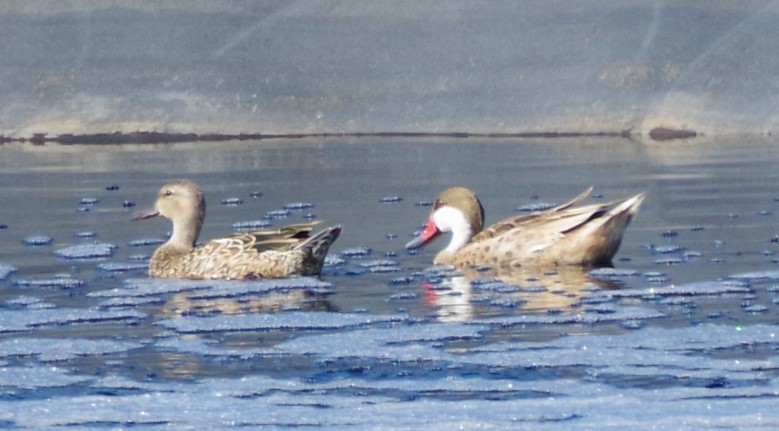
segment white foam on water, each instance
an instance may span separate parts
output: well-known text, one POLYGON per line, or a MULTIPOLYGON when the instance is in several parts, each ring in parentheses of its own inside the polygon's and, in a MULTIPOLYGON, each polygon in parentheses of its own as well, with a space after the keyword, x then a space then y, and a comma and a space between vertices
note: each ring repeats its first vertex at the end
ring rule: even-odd
POLYGON ((148 267, 148 263, 131 263, 109 262, 105 262, 97 265, 96 268, 101 271, 122 273, 126 272, 146 270, 148 267))
POLYGON ((39 309, 29 308, 22 310, 0 310, 0 333, 33 330, 43 326, 60 325, 68 325, 116 321, 134 322, 145 317, 144 313, 131 310, 113 310, 105 311, 92 308, 81 309, 65 308, 47 308, 39 309))
POLYGON ((516 211, 521 212, 534 212, 543 211, 552 208, 557 205, 556 203, 544 202, 536 202, 534 203, 524 204, 516 207, 516 211))
POLYGON ((35 357, 39 360, 45 362, 70 360, 78 357, 87 356, 104 355, 121 352, 125 352, 142 346, 142 343, 128 342, 122 342, 107 340, 94 340, 73 338, 61 339, 33 338, 0 340, 0 357, 23 356, 35 357))
POLYGON ((314 205, 310 203, 306 202, 291 202, 293 203, 288 203, 284 205, 283 206, 284 209, 289 210, 301 210, 310 209, 314 207, 314 205))
POLYGON ((10 275, 18 270, 17 268, 13 266, 8 264, 0 263, 0 281, 5 279, 10 275))
POLYGON ((400 315, 393 315, 381 316, 360 314, 313 312, 294 311, 285 313, 269 314, 225 315, 201 317, 197 316, 186 316, 174 319, 167 319, 156 322, 159 326, 174 330, 180 333, 190 333, 247 331, 294 330, 324 330, 343 329, 352 327, 405 321, 407 317, 400 315))
POLYGON ((605 280, 609 281, 614 280, 619 280, 627 278, 642 275, 637 271, 632 269, 620 268, 603 267, 590 270, 587 274, 591 277, 601 280, 605 280))
POLYGON ((87 295, 90 297, 105 298, 116 297, 139 297, 184 292, 210 288, 215 283, 207 280, 175 280, 161 279, 139 278, 126 279, 121 287, 106 290, 91 292, 87 295))
POLYGON ((69 373, 67 369, 51 366, 25 367, 15 366, 13 367, 0 367, 0 394, 10 391, 20 389, 37 389, 62 387, 85 382, 91 379, 85 376, 80 376, 69 373))
POLYGON ((376 259, 374 260, 359 262, 359 266, 366 268, 387 267, 397 267, 400 265, 398 262, 387 259, 376 259))
POLYGON ((25 245, 33 247, 42 246, 46 246, 51 244, 54 239, 47 235, 29 235, 22 240, 25 245))
POLYGON ((12 307, 26 307, 35 305, 40 304, 43 300, 37 297, 23 295, 12 299, 5 301, 5 304, 12 307))
MULTIPOLYGON (((155 340, 155 348, 222 360, 256 361, 266 357, 305 356, 319 362, 317 374, 286 379, 255 375, 233 378, 204 378, 192 383, 144 382, 111 375, 100 378, 74 375, 49 367, 11 367, 11 372, 0 374, 0 384, 14 393, 22 388, 33 390, 77 384, 89 386, 88 393, 43 399, 27 397, 6 405, 0 415, 0 420, 15 426, 33 428, 87 426, 165 425, 180 428, 218 428, 228 426, 373 429, 449 429, 460 426, 493 429, 523 428, 544 429, 675 429, 681 420, 693 429, 744 429, 779 426, 775 405, 779 390, 773 358, 714 358, 711 352, 753 346, 776 346, 779 327, 772 325, 700 325, 673 329, 650 327, 625 333, 567 336, 545 341, 490 341, 485 336, 496 327, 485 322, 436 324, 400 316, 331 313, 291 312, 265 316, 258 325, 253 316, 237 320, 218 317, 169 319, 162 323, 182 334, 217 328, 227 333, 237 328, 285 331, 292 334, 313 329, 324 333, 299 335, 271 347, 233 346, 216 340, 173 335, 155 340), (350 371, 359 363, 366 372, 350 371)), ((0 342, 8 358, 31 356, 43 360, 64 360, 82 355, 97 356, 125 352, 140 347, 142 343, 77 339, 65 340, 40 340, 25 347, 24 340, 0 342)), ((642 309, 615 306, 606 313, 639 316, 642 309)))
POLYGON ((313 336, 303 336, 282 342, 273 348, 270 352, 304 355, 316 355, 321 358, 337 359, 345 357, 368 358, 380 358, 388 360, 409 361, 453 360, 453 355, 438 347, 438 343, 455 340, 476 339, 481 338, 481 332, 485 327, 466 324, 412 324, 393 325, 388 328, 361 328, 347 332, 331 333, 313 336))
MULTIPOLYGON (((7 404, 0 417, 4 422, 26 428, 44 428, 101 425, 106 426, 161 426, 183 428, 263 427, 267 429, 414 429, 437 430, 466 429, 545 429, 609 430, 680 429, 727 429, 770 429, 779 425, 779 421, 774 413, 776 381, 756 390, 740 389, 730 391, 713 391, 720 396, 695 398, 696 390, 680 391, 669 397, 667 391, 630 390, 605 385, 563 380, 537 383, 541 391, 534 393, 532 385, 517 381, 496 382, 477 378, 469 381, 467 386, 493 390, 496 397, 513 393, 520 396, 503 399, 438 399, 434 395, 407 399, 394 397, 392 388, 357 379, 336 383, 345 390, 354 389, 341 396, 334 385, 320 385, 301 382, 247 378, 243 379, 208 379, 194 384, 170 385, 168 389, 116 396, 88 395, 22 400, 7 404), (371 391, 384 390, 388 395, 372 395, 360 392, 367 387, 371 391), (732 402, 745 395, 741 402, 732 402)), ((413 388, 413 381, 410 388, 401 386, 402 396, 410 389, 425 395, 423 387, 413 388)), ((453 393, 467 392, 453 384, 444 388, 453 393)))
POLYGON ((596 297, 600 295, 605 295, 617 298, 633 298, 656 297, 679 296, 719 296, 731 294, 743 294, 752 292, 752 289, 748 283, 738 280, 733 279, 729 280, 705 281, 676 285, 661 286, 645 288, 635 288, 617 289, 597 292, 593 292, 591 296, 596 297))
POLYGON ((73 277, 69 275, 64 275, 62 276, 56 276, 49 278, 17 278, 13 280, 13 285, 22 288, 41 288, 64 289, 74 289, 82 287, 85 285, 85 281, 73 277))
POLYGON ((165 243, 167 239, 159 238, 140 238, 142 239, 132 240, 127 244, 131 247, 139 247, 156 246, 165 243))
POLYGON ((729 276, 728 278, 737 280, 754 281, 779 280, 779 270, 768 270, 764 271, 757 271, 753 272, 741 273, 729 276))
POLYGON ((519 286, 511 283, 507 283, 499 280, 483 280, 485 281, 472 282, 471 284, 474 290, 479 291, 491 292, 496 293, 509 293, 518 292, 522 290, 519 286))
POLYGON ((158 296, 145 296, 143 297, 113 297, 100 302, 97 308, 103 309, 131 307, 154 304, 161 305, 166 302, 166 298, 158 296))
POLYGON ((107 243, 90 243, 88 244, 79 244, 54 251, 54 254, 65 259, 83 259, 106 258, 112 256, 117 247, 116 245, 107 243))
POLYGON ((345 258, 352 257, 364 257, 369 255, 373 252, 370 248, 364 247, 353 247, 355 248, 350 248, 342 250, 336 254, 340 256, 345 258))
POLYGON ((332 284, 312 277, 295 277, 293 278, 244 281, 238 281, 216 280, 212 281, 208 289, 199 291, 190 296, 193 299, 224 298, 238 297, 243 295, 295 291, 312 291, 321 292, 326 291, 332 288, 332 284))
POLYGON ((563 314, 534 314, 507 316, 496 317, 476 320, 474 323, 478 324, 499 326, 504 328, 531 325, 593 325, 599 323, 617 322, 625 320, 644 320, 665 317, 664 313, 649 308, 621 306, 613 309, 613 312, 605 313, 597 313, 598 308, 592 308, 590 313, 586 309, 579 313, 563 314))
POLYGON ((272 224, 271 222, 265 219, 261 219, 259 220, 255 220, 241 221, 233 223, 232 228, 236 230, 244 230, 261 229, 266 228, 271 226, 272 224))

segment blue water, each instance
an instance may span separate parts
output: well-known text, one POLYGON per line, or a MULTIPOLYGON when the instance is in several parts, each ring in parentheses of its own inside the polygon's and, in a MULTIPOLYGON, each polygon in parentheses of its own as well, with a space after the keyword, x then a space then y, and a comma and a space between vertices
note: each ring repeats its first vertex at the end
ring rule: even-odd
POLYGON ((234 427, 274 429, 773 429, 777 427, 779 266, 776 259, 777 152, 772 142, 712 141, 647 144, 625 140, 330 140, 179 144, 154 146, 1 146, 0 279, 0 429, 208 429, 234 427), (402 247, 425 220, 429 202, 441 188, 467 184, 481 195, 489 222, 533 206, 561 202, 594 184, 598 199, 611 200, 647 190, 649 196, 628 231, 613 270, 524 273, 498 279, 486 272, 467 275, 429 265, 441 242, 413 254, 402 247), (279 225, 313 218, 345 226, 320 278, 246 282, 150 280, 145 276, 146 260, 171 228, 164 220, 129 221, 134 210, 151 205, 160 185, 173 178, 189 178, 203 186, 209 205, 203 239, 224 235, 254 220, 279 225), (25 238, 49 236, 49 244, 30 245, 25 238))

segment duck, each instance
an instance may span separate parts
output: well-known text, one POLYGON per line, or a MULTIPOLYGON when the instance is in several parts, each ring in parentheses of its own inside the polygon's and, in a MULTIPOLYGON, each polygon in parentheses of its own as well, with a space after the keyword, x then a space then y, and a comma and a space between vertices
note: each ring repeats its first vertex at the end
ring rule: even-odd
POLYGON ((505 271, 514 268, 548 268, 568 266, 592 267, 611 266, 613 257, 619 249, 624 232, 645 198, 644 192, 623 200, 577 206, 592 193, 592 186, 568 202, 543 210, 504 219, 484 229, 484 209, 475 192, 465 187, 452 187, 441 192, 435 200, 425 228, 413 239, 405 245, 405 249, 415 249, 423 246, 443 233, 451 233, 451 238, 447 246, 435 256, 434 263, 463 268, 482 267, 505 271))
POLYGON ((312 229, 321 221, 315 221, 234 234, 223 238, 213 239, 201 245, 196 245, 205 217, 206 203, 204 195, 199 187, 191 180, 177 180, 164 185, 160 190, 153 208, 136 213, 132 219, 139 220, 162 216, 172 221, 173 229, 170 238, 155 250, 149 264, 149 276, 153 278, 182 279, 226 279, 241 280, 267 278, 285 278, 295 276, 320 276, 327 252, 341 232, 341 226, 331 226, 311 236, 312 229))

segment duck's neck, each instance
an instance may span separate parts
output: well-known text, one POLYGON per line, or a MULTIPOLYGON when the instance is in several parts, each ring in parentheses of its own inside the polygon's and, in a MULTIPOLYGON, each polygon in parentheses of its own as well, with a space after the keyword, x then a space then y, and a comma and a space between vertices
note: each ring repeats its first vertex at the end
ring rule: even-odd
POLYGON ((187 219, 174 220, 173 225, 173 232, 166 245, 172 248, 180 250, 189 250, 194 248, 202 226, 202 218, 194 217, 193 218, 187 219))
POLYGON ((471 233, 470 228, 457 230, 453 230, 451 239, 447 247, 439 252, 434 259, 434 264, 453 264, 456 253, 466 245, 470 240, 472 236, 471 233))
POLYGON ((455 229, 452 230, 452 235, 448 246, 443 250, 449 253, 453 254, 459 250, 467 244, 473 236, 470 225, 466 224, 459 226, 455 229))

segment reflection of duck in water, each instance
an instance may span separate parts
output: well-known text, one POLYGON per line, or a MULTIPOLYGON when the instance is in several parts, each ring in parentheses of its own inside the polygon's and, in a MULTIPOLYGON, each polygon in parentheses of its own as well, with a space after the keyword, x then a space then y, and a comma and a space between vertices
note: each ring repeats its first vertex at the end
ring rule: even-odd
POLYGON ((243 315, 267 313, 275 313, 291 309, 311 311, 333 311, 334 307, 323 297, 313 294, 309 291, 300 289, 281 293, 273 293, 261 295, 251 295, 239 297, 201 297, 198 292, 184 292, 175 294, 165 302, 160 310, 160 317, 165 318, 192 315, 205 316, 228 315, 243 315))
POLYGON ((455 276, 443 280, 440 284, 434 284, 426 281, 422 285, 426 305, 432 307, 435 311, 435 316, 438 321, 445 322, 454 322, 469 321, 476 317, 475 307, 471 300, 472 296, 472 288, 470 282, 465 277, 459 276, 455 276))
MULTIPOLYGON (((159 303, 146 310, 157 322, 169 319, 180 319, 195 316, 195 321, 211 321, 213 326, 210 330, 185 332, 180 332, 169 338, 171 345, 160 339, 160 347, 144 354, 143 359, 144 366, 150 366, 165 378, 182 379, 198 378, 208 373, 225 373, 227 358, 253 354, 253 349, 263 344, 269 347, 289 335, 289 330, 280 327, 279 335, 275 335, 266 330, 247 330, 229 316, 245 316, 249 318, 291 310, 300 311, 338 311, 324 296, 305 289, 294 289, 284 292, 276 292, 235 296, 230 294, 228 289, 224 290, 224 296, 214 296, 209 289, 179 292, 164 296, 159 303), (212 350, 223 360, 213 361, 204 359, 204 353, 212 350)), ((247 283, 236 281, 229 283, 243 284, 247 283)))
POLYGON ((320 222, 303 223, 277 228, 234 234, 228 237, 212 240, 199 247, 195 247, 205 216, 205 200, 201 191, 193 182, 183 180, 166 184, 160 191, 153 210, 136 215, 133 219, 142 219, 161 215, 173 221, 173 233, 170 239, 156 250, 150 262, 149 275, 156 278, 225 279, 279 278, 299 275, 317 275, 321 272, 325 256, 330 246, 337 238, 341 230, 340 226, 330 227, 309 238, 312 228, 320 222))
POLYGON ((475 193, 467 188, 455 187, 444 191, 437 197, 425 228, 419 236, 407 244, 406 248, 418 248, 442 233, 451 232, 452 236, 448 246, 436 255, 434 262, 452 265, 461 269, 476 266, 486 266, 501 270, 516 268, 548 268, 564 266, 604 266, 610 264, 620 245, 624 231, 645 197, 643 193, 625 200, 581 206, 575 206, 590 194, 592 187, 567 203, 545 210, 507 218, 483 230, 484 210, 475 193))
POLYGON ((436 318, 441 321, 467 321, 476 318, 500 314, 502 308, 518 306, 524 312, 558 312, 563 314, 577 311, 582 299, 591 290, 619 288, 619 283, 590 278, 586 267, 568 266, 546 271, 521 268, 501 271, 488 271, 472 268, 461 269, 461 274, 445 278, 438 284, 424 283, 422 287, 425 293, 426 304, 435 308, 436 318))

